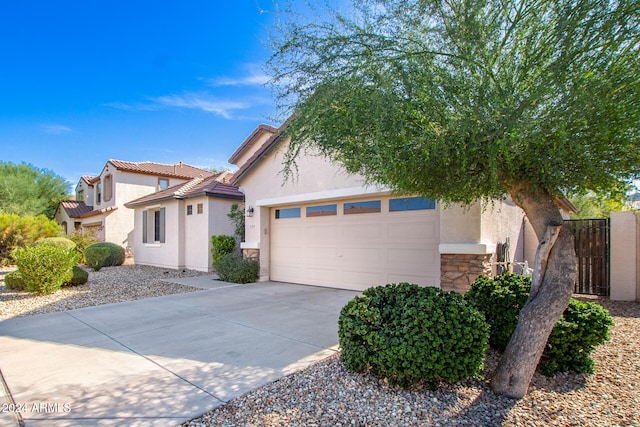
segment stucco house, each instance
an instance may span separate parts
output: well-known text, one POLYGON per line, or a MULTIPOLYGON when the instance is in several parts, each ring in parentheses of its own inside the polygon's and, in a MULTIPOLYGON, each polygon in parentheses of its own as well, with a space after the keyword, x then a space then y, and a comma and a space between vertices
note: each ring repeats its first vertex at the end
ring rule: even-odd
POLYGON ((228 234, 233 235, 236 227, 227 216, 233 203, 242 203, 244 196, 238 188, 220 181, 222 177, 215 175, 204 178, 199 177, 125 203, 126 207, 134 214, 134 234, 133 239, 135 263, 174 269, 190 269, 204 271, 212 271, 211 245, 210 240, 212 235, 228 234))
POLYGON ((480 274, 495 272, 499 245, 509 241, 508 257, 512 261, 528 260, 532 264, 537 242, 525 246, 526 222, 523 211, 509 200, 499 200, 485 205, 477 203, 470 207, 444 206, 436 200, 408 195, 395 195, 387 189, 365 185, 362 177, 348 174, 338 165, 319 155, 305 153, 297 159, 297 174, 285 182, 282 169, 289 138, 279 129, 261 124, 246 139, 228 161, 239 167, 231 183, 240 187, 245 196, 246 220, 246 239, 241 245, 245 257, 260 260, 260 281, 270 280, 362 290, 375 285, 404 281, 462 291, 480 274))
POLYGON ((130 254, 133 248, 134 212, 124 207, 126 203, 141 197, 178 184, 183 184, 195 178, 206 178, 219 175, 206 170, 194 167, 181 162, 176 164, 165 164, 150 162, 130 162, 111 159, 107 161, 99 176, 82 176, 75 189, 75 200, 62 201, 58 206, 55 216, 56 221, 63 226, 66 234, 70 234, 75 231, 93 232, 98 239, 122 245, 130 254))

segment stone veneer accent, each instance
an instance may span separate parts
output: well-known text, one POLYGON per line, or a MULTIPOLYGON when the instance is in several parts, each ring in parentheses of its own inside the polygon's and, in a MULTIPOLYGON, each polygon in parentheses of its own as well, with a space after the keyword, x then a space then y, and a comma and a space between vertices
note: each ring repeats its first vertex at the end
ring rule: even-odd
POLYGON ((492 267, 491 260, 494 254, 441 254, 441 288, 446 291, 455 291, 460 293, 464 293, 469 289, 471 284, 479 275, 491 275, 492 271, 492 267))
POLYGON ((251 260, 259 261, 259 249, 242 249, 242 252, 243 258, 251 260))

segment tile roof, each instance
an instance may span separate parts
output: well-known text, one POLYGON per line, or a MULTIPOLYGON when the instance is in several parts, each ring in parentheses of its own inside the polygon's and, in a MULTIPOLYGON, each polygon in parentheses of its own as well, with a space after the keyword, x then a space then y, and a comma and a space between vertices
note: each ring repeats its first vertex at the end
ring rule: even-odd
POLYGON ((86 175, 88 176, 82 176, 81 179, 86 182, 89 186, 91 186, 93 185, 92 182, 96 177, 86 175))
POLYGON ((212 197, 228 198, 240 200, 244 199, 244 194, 236 187, 226 183, 217 180, 218 175, 205 178, 195 178, 189 182, 176 185, 129 202, 124 205, 130 208, 176 199, 182 199, 205 196, 212 197))
POLYGON ((257 137, 260 133, 265 132, 273 134, 277 133, 279 129, 269 125, 261 124, 247 137, 239 147, 231 156, 228 163, 234 164, 234 162, 257 137))
POLYGON ((240 167, 238 171, 234 173, 232 184, 237 185, 252 168, 267 154, 275 147, 277 146, 283 136, 288 124, 284 123, 276 132, 240 167))
POLYGON ((72 218, 78 218, 85 214, 90 212, 93 210, 93 206, 87 206, 84 201, 68 200, 64 200, 60 202, 61 207, 65 210, 68 216, 72 218))
MULTIPOLYGON (((186 179, 190 179, 198 177, 207 177, 217 175, 210 171, 185 164, 181 162, 174 164, 164 164, 146 161, 142 162, 133 162, 109 159, 106 164, 111 163, 115 168, 121 171, 143 174, 156 175, 168 177, 174 177, 186 179)), ((92 182, 96 182, 100 177, 93 177, 92 182)))

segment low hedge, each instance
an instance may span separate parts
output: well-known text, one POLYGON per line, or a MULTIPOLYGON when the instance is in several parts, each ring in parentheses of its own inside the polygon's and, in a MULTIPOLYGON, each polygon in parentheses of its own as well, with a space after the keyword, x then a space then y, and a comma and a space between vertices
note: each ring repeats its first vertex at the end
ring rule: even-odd
POLYGON ((102 267, 113 266, 118 266, 123 264, 125 256, 124 248, 116 244, 108 242, 100 242, 89 245, 84 251, 84 256, 86 265, 98 272, 102 267))
POLYGON ((259 263, 254 260, 245 259, 242 257, 235 254, 224 254, 214 264, 215 268, 220 280, 233 283, 243 284, 256 282, 259 277, 259 263))
POLYGON ((59 290, 72 276, 72 268, 79 259, 79 254, 73 249, 52 245, 34 245, 26 248, 22 248, 16 249, 13 253, 20 274, 24 282, 25 290, 32 293, 41 294, 48 294, 59 290))
POLYGON ((65 237, 45 237, 47 238, 42 238, 34 242, 32 245, 49 245, 58 246, 70 249, 76 249, 76 243, 69 239, 65 237))
POLYGON ((433 287, 421 287, 415 284, 402 283, 368 288, 362 295, 351 300, 342 308, 339 318, 339 341, 342 349, 341 358, 347 368, 357 372, 368 372, 374 376, 404 387, 423 383, 435 389, 440 381, 453 382, 464 380, 474 376, 482 369, 488 343, 489 329, 482 314, 477 310, 468 306, 460 294, 448 293, 433 287))
POLYGON ((4 277, 4 282, 7 289, 23 291, 26 287, 23 279, 21 274, 19 270, 15 270, 6 274, 4 277))
POLYGON ((71 273, 71 277, 64 283, 64 286, 75 286, 84 284, 88 281, 89 273, 84 270, 78 266, 73 266, 71 273))
MULTIPOLYGON (((549 377, 559 372, 573 371, 579 373, 593 373, 595 369, 591 354, 594 349, 609 339, 609 327, 613 325, 613 320, 603 307, 593 302, 584 302, 571 298, 563 314, 551 332, 539 365, 540 371, 549 377)), ((490 344, 499 351, 505 349, 518 323, 519 311, 526 303, 529 295, 531 283, 531 278, 514 274, 507 274, 492 279, 485 276, 479 277, 471 286, 465 297, 469 304, 484 313, 490 328, 490 344)))

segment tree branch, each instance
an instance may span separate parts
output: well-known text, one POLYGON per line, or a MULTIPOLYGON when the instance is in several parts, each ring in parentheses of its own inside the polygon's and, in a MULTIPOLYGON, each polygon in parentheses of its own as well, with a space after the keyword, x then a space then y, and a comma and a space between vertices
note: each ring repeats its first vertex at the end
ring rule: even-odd
POLYGON ((533 269, 531 290, 529 300, 534 299, 537 295, 544 278, 547 267, 547 262, 551 251, 559 235, 562 225, 549 225, 546 229, 545 234, 537 250, 535 261, 533 269))

